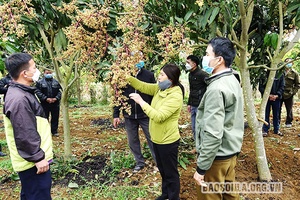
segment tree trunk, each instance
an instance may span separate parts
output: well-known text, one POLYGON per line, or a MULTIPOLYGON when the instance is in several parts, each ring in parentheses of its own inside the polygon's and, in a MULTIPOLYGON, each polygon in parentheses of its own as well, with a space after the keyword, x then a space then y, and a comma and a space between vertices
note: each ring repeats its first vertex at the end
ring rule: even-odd
POLYGON ((269 169, 266 155, 265 151, 264 142, 262 134, 262 122, 259 122, 257 116, 255 105, 252 93, 252 87, 250 81, 250 77, 249 70, 241 69, 242 77, 243 88, 244 102, 247 115, 247 120, 250 128, 251 128, 255 146, 256 157, 258 173, 259 173, 259 180, 262 181, 271 181, 272 179, 271 174, 269 169))
POLYGON ((64 139, 64 159, 67 160, 72 156, 71 146, 70 129, 70 120, 69 115, 68 98, 68 90, 66 89, 62 91, 61 108, 63 117, 63 121, 64 139))
POLYGON ((78 78, 76 82, 77 94, 78 104, 77 104, 80 108, 81 104, 81 80, 78 78))

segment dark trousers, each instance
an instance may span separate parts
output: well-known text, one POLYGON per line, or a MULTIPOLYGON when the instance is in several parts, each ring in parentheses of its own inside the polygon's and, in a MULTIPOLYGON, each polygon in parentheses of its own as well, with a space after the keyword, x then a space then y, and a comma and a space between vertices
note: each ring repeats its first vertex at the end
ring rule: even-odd
POLYGON ((43 103, 42 106, 46 115, 46 116, 49 121, 49 117, 51 113, 51 121, 50 119, 51 127, 51 132, 52 134, 56 134, 58 129, 59 115, 60 108, 59 103, 50 104, 48 103, 43 103))
POLYGON ((147 140, 148 145, 153 158, 156 163, 156 160, 153 148, 153 143, 152 143, 149 131, 149 118, 135 119, 125 118, 125 125, 127 136, 129 147, 135 158, 136 164, 138 166, 144 166, 145 164, 144 158, 142 154, 141 147, 138 130, 140 125, 142 129, 147 140))
POLYGON ((179 200, 180 186, 180 182, 178 168, 178 152, 179 140, 175 142, 170 144, 159 144, 153 143, 155 155, 156 155, 157 162, 157 166, 161 175, 162 179, 162 196, 166 198, 164 199, 175 200, 179 200))
POLYGON ((269 123, 269 125, 263 125, 263 131, 267 133, 270 127, 270 112, 272 108, 273 118, 274 133, 276 133, 276 135, 279 131, 279 120, 280 104, 281 100, 279 99, 274 100, 276 101, 272 101, 268 100, 266 107, 265 114, 265 121, 269 123))
POLYGON ((51 172, 49 169, 47 172, 40 174, 36 174, 37 170, 35 166, 29 169, 18 173, 19 177, 20 177, 22 189, 21 190, 20 199, 23 200, 51 200, 51 172))
POLYGON ((293 96, 289 97, 291 98, 286 99, 282 99, 281 102, 281 106, 279 107, 281 107, 279 115, 279 121, 280 123, 281 115, 281 111, 283 103, 285 104, 286 110, 287 115, 286 118, 285 124, 292 124, 293 118, 293 113, 292 109, 294 101, 293 103, 293 96))

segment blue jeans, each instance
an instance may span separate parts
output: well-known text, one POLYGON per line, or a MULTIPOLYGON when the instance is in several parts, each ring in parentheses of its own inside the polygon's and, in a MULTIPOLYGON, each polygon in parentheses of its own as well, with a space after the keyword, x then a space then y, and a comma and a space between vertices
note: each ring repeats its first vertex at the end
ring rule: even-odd
POLYGON ((276 135, 279 131, 279 125, 280 127, 279 118, 280 108, 281 100, 279 99, 274 100, 276 101, 272 101, 268 100, 266 107, 265 116, 265 121, 269 123, 269 125, 263 125, 263 130, 264 132, 268 132, 270 128, 270 112, 272 108, 273 117, 273 120, 274 132, 276 135))
POLYGON ((193 137, 195 140, 195 127, 196 119, 197 109, 198 107, 191 106, 191 121, 192 127, 193 137))
POLYGON ((18 172, 19 177, 20 177, 22 189, 21 190, 20 199, 23 200, 51 200, 51 186, 52 182, 51 177, 51 173, 50 168, 47 172, 40 174, 36 174, 37 170, 35 166, 31 168, 21 172, 18 172))

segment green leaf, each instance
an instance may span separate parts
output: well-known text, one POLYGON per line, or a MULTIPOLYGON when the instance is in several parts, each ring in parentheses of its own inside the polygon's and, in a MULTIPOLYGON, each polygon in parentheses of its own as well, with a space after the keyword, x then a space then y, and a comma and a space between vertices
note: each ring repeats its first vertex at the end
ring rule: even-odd
POLYGON ((288 5, 287 12, 292 12, 300 8, 300 6, 299 2, 295 1, 297 2, 292 2, 289 4, 288 5))
POLYGON ((153 34, 156 35, 157 33, 157 24, 155 23, 153 23, 153 34))
POLYGON ((271 39, 271 34, 267 33, 266 35, 265 33, 264 40, 264 45, 266 46, 270 46, 271 42, 270 43, 271 39))
POLYGON ((276 49, 278 40, 278 34, 276 33, 272 33, 271 40, 271 46, 275 49, 276 49))
POLYGON ((150 25, 149 21, 146 22, 146 23, 142 25, 142 29, 144 30, 148 28, 150 25))
POLYGON ((17 173, 12 173, 14 174, 10 174, 12 175, 10 176, 12 180, 16 181, 19 180, 20 180, 20 179, 17 173))
POLYGON ((194 12, 195 11, 191 10, 187 12, 184 18, 184 21, 187 22, 190 18, 194 12))
POLYGON ((25 16, 21 16, 21 20, 24 22, 30 23, 34 23, 34 21, 25 16))
POLYGON ((203 20, 201 22, 201 27, 204 29, 208 22, 208 18, 210 17, 213 10, 213 8, 210 8, 207 12, 206 10, 203 20))
POLYGON ((175 17, 176 21, 180 24, 182 24, 183 23, 183 19, 176 16, 175 17))
POLYGON ((186 157, 182 157, 182 159, 185 164, 189 164, 189 161, 186 157))
POLYGON ((180 166, 186 170, 187 168, 185 163, 181 160, 179 160, 179 162, 180 166))
POLYGON ((67 40, 65 35, 63 31, 62 30, 61 28, 56 35, 54 41, 54 45, 59 49, 65 48, 67 45, 67 40))
POLYGON ((220 10, 220 8, 219 7, 215 7, 213 10, 211 15, 209 19, 209 25, 214 21, 220 10))

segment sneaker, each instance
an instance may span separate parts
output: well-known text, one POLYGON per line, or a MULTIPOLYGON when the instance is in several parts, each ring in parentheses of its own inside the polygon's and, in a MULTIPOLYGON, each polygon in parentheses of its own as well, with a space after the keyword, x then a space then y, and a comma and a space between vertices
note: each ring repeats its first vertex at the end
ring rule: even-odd
POLYGON ((2 157, 6 156, 6 154, 0 151, 0 157, 2 157))
POLYGON ((262 133, 263 137, 267 137, 268 135, 268 133, 263 131, 262 133))
POLYGON ((286 124, 285 127, 287 128, 291 128, 292 126, 292 124, 286 124))
POLYGON ((278 134, 279 136, 283 136, 284 134, 282 132, 278 131, 278 132, 274 134, 278 134))
POLYGON ((59 134, 57 133, 53 133, 52 136, 57 137, 59 137, 59 134))
POLYGON ((140 171, 145 167, 143 166, 138 166, 138 165, 134 167, 133 172, 134 173, 136 173, 140 171))

